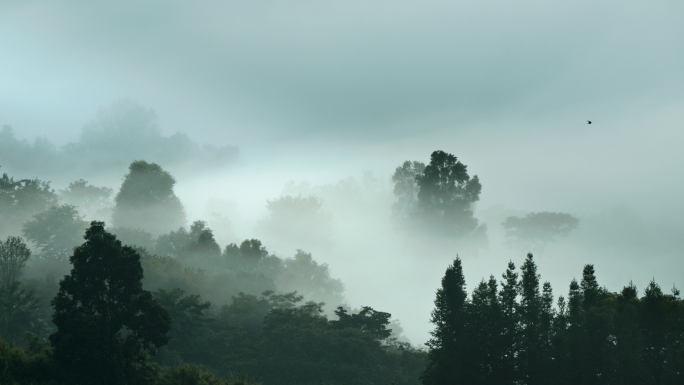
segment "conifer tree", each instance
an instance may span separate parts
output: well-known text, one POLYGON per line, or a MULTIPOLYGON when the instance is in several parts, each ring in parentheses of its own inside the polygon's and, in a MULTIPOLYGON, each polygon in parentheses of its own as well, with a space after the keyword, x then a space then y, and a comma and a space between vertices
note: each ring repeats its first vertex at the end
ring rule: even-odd
POLYGON ((435 307, 432 313, 431 322, 435 325, 435 329, 429 333, 433 336, 426 344, 429 348, 428 362, 422 377, 423 383, 427 385, 470 384, 474 382, 473 367, 470 352, 468 309, 469 304, 462 267, 461 260, 457 257, 447 269, 445 275, 442 279, 441 286, 436 292, 435 307))
POLYGON ((540 383, 539 374, 541 370, 541 363, 542 353, 540 335, 541 298, 539 288, 540 275, 537 272, 537 267, 533 259, 533 255, 530 252, 521 268, 522 275, 520 285, 521 301, 519 306, 520 316, 519 320, 521 329, 520 340, 518 350, 518 363, 522 380, 527 384, 536 384, 540 383))
POLYGON ((502 354, 502 369, 503 383, 514 383, 517 378, 517 372, 515 360, 515 353, 517 337, 519 332, 517 319, 518 315, 518 296, 519 288, 518 273, 515 272, 516 268, 513 262, 509 261, 506 271, 502 276, 503 280, 499 294, 502 312, 502 327, 501 332, 502 354))

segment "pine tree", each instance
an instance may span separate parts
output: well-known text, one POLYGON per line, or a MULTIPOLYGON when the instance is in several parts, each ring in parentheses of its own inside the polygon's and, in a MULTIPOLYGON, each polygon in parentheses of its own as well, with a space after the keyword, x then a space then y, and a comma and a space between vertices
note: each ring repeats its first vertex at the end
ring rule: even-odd
POLYGON ((507 269, 502 276, 503 280, 499 294, 502 312, 501 319, 501 333, 502 355, 501 359, 502 369, 502 383, 514 383, 517 379, 517 370, 515 361, 517 336, 519 332, 518 324, 517 320, 518 316, 518 300, 517 302, 519 288, 518 273, 515 272, 516 268, 513 262, 509 261, 507 269))
POLYGON ((542 304, 539 289, 540 276, 537 272, 537 267, 533 259, 533 255, 530 252, 521 268, 522 273, 520 286, 521 300, 519 307, 520 315, 519 321, 521 330, 520 337, 520 344, 518 350, 518 363, 522 380, 527 384, 536 384, 541 383, 540 372, 542 369, 542 353, 540 337, 540 328, 541 308, 542 304))
POLYGON ((436 291, 435 308, 432 313, 431 322, 435 325, 435 329, 429 333, 433 336, 426 344, 429 348, 428 362, 422 377, 423 383, 427 385, 441 385, 472 384, 474 380, 474 365, 472 361, 469 331, 468 308, 469 304, 462 267, 461 260, 457 257, 447 269, 441 283, 441 288, 436 291))

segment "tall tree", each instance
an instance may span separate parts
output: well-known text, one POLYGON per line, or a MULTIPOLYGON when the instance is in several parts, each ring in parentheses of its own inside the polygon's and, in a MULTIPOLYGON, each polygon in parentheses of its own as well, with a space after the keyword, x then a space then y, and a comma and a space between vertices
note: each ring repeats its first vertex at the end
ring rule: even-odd
POLYGON ((476 359, 478 371, 476 384, 499 384, 507 382, 503 363, 505 347, 502 343, 503 336, 502 329, 503 314, 497 291, 498 283, 491 275, 488 281, 482 280, 473 292, 470 310, 471 318, 471 324, 476 342, 473 347, 472 353, 476 359))
POLYGON ((170 328, 170 318, 168 312, 142 286, 143 273, 139 255, 132 247, 124 246, 111 234, 105 231, 103 222, 92 222, 85 235, 85 243, 77 247, 70 258, 73 268, 60 282, 60 290, 52 302, 55 311, 53 321, 58 330, 49 337, 55 351, 55 357, 62 367, 70 382, 78 384, 132 384, 145 383, 146 357, 168 342, 167 334, 170 328))
POLYGON ((519 307, 519 319, 521 332, 518 350, 518 363, 522 380, 527 384, 538 384, 542 383, 540 376, 542 369, 542 346, 540 336, 541 329, 540 327, 542 303, 539 288, 540 280, 540 276, 537 272, 537 266, 533 259, 533 255, 529 252, 525 261, 521 267, 521 276, 520 289, 521 299, 519 307))
POLYGON ((457 257, 447 269, 441 283, 441 287, 436 291, 435 308, 432 312, 431 323, 436 327, 430 333, 432 337, 426 344, 429 349, 428 362, 422 377, 423 383, 427 385, 458 384, 470 384, 474 382, 475 373, 470 353, 470 344, 468 310, 469 303, 466 289, 461 260, 457 257))
POLYGON ((119 191, 115 198, 116 205, 113 214, 113 222, 116 227, 140 228, 155 235, 159 235, 184 226, 186 221, 184 208, 173 190, 176 181, 171 175, 157 164, 139 160, 132 163, 119 191))
POLYGON ((519 332, 518 319, 519 315, 518 308, 519 285, 518 274, 514 263, 509 261, 506 271, 502 276, 503 280, 499 294, 502 312, 502 318, 501 322, 502 326, 501 332, 502 354, 502 383, 513 383, 517 380, 516 351, 516 346, 519 332))

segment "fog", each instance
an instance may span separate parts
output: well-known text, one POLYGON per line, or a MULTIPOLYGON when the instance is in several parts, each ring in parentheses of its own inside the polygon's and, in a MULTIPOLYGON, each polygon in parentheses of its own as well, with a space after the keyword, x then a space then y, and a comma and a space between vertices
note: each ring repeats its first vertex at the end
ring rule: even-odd
POLYGON ((520 266, 527 251, 534 252, 543 279, 552 282, 555 296, 565 295, 571 278, 580 276, 583 264, 594 263, 599 283, 616 292, 631 280, 641 289, 653 278, 664 286, 684 287, 684 219, 682 166, 684 135, 684 51, 682 47, 684 5, 680 2, 577 2, 559 5, 534 0, 503 4, 472 2, 273 2, 187 4, 181 1, 137 3, 23 1, 0 5, 0 124, 12 125, 12 146, 6 129, 0 137, 0 170, 16 178, 41 178, 60 191, 79 178, 118 192, 130 162, 140 159, 157 163, 176 178, 175 192, 185 208, 188 226, 195 220, 206 220, 221 247, 253 238, 260 239, 269 252, 290 259, 299 248, 311 253, 316 262, 329 264, 331 276, 344 282, 346 303, 355 309, 365 304, 392 314, 414 345, 427 341, 434 295, 447 266, 458 254, 462 259, 469 289, 491 274, 499 278, 510 259, 520 266), (454 154, 483 185, 473 216, 487 226, 487 247, 417 233, 398 225, 392 215, 394 170, 407 160, 428 163, 435 149, 454 154), (509 242, 501 223, 509 216, 543 211, 568 213, 579 219, 579 228, 537 250, 509 242), (306 216, 296 212, 276 218, 266 205, 286 196, 318 199, 306 216), (123 111, 148 111, 142 118, 105 127, 122 103, 132 107, 123 111), (96 140, 87 141, 94 127, 104 127, 96 140), (118 143, 101 132, 117 132, 118 143))

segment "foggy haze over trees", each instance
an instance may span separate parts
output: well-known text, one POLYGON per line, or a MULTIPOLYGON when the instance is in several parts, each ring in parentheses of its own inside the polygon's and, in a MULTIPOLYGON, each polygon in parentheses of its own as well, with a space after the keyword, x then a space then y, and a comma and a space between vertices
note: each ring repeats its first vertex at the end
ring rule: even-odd
POLYGON ((554 241, 559 237, 564 237, 579 226, 579 220, 571 215, 566 213, 541 212, 539 213, 530 213, 523 217, 509 216, 502 224, 508 236, 515 242, 524 246, 530 246, 535 247, 542 251, 547 244, 554 241))
MULTIPOLYGON (((19 355, 19 369, 3 375, 20 383, 144 383, 175 384, 181 378, 218 383, 236 373, 265 384, 368 383, 424 384, 575 383, 619 383, 622 368, 629 367, 641 383, 675 384, 682 379, 677 365, 684 359, 679 341, 684 333, 684 306, 677 289, 666 295, 653 280, 640 298, 632 283, 618 294, 598 285, 593 265, 586 265, 580 282, 573 280, 567 297, 554 298, 550 282, 542 282, 531 253, 518 271, 510 261, 500 283, 492 275, 468 292, 460 257, 449 267, 438 291, 431 320, 435 328, 425 350, 410 344, 393 314, 365 304, 350 305, 344 284, 330 264, 316 259, 346 245, 336 234, 344 228, 367 233, 369 240, 376 241, 382 225, 399 233, 397 245, 415 253, 414 247, 431 243, 434 251, 468 247, 451 241, 468 242, 483 250, 489 229, 475 215, 482 188, 478 176, 471 176, 455 155, 434 150, 428 164, 407 161, 384 181, 371 174, 323 185, 289 182, 277 199, 266 200, 266 213, 253 227, 262 238, 249 238, 221 244, 209 221, 191 218, 176 192, 176 178, 159 164, 137 159, 130 163, 119 188, 99 187, 79 178, 56 193, 46 181, 3 175, 3 231, 10 236, 0 244, 0 323, 0 361, 19 355), (358 218, 365 213, 374 223, 359 227, 358 218), (103 218, 111 220, 111 227, 94 220, 103 218), (316 249, 314 253, 298 247, 298 243, 316 249), (649 355, 655 348, 661 355, 649 355)), ((509 215, 499 224, 516 243, 543 248, 581 230, 578 219, 567 213, 539 212, 523 216, 509 215)), ((401 265, 406 250, 393 262, 401 265)))
POLYGON ((22 174, 48 176, 58 176, 62 178, 78 178, 117 174, 121 168, 126 166, 136 159, 144 159, 169 165, 189 163, 199 167, 220 167, 232 164, 238 159, 238 148, 231 146, 200 145, 192 141, 186 134, 180 133, 165 137, 158 126, 156 112, 130 100, 124 99, 113 103, 110 107, 101 109, 93 120, 84 126, 78 140, 59 147, 44 138, 37 138, 32 142, 16 138, 13 127, 5 124, 0 132, 0 164, 13 174, 22 174))
POLYGON ((684 384, 684 204, 684 150, 683 1, 486 2, 469 0, 303 2, 71 1, 23 0, 0 3, 0 385, 680 385, 684 384))

